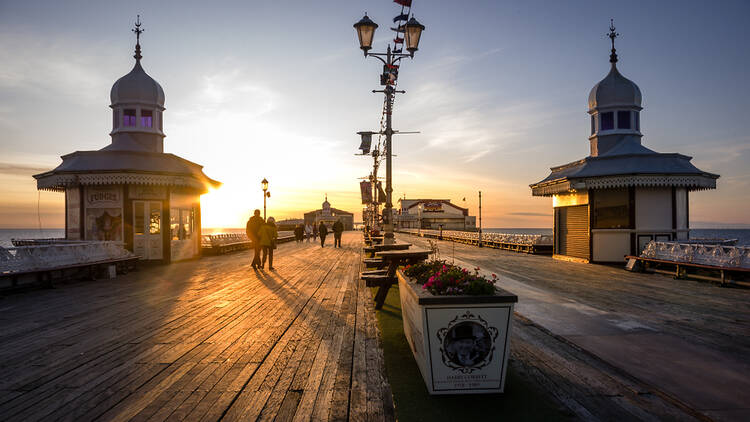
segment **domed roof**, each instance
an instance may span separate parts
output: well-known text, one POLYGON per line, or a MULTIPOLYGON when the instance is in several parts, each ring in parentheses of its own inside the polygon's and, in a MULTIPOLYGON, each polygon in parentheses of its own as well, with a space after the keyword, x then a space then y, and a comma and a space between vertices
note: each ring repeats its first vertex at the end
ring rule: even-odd
POLYGON ((134 68, 127 74, 116 81, 112 87, 110 95, 112 104, 125 103, 141 103, 158 105, 163 108, 165 101, 164 91, 158 82, 157 82, 146 73, 140 64, 140 60, 136 60, 134 68))
POLYGON ((590 109, 612 106, 634 106, 641 107, 642 98, 640 89, 635 83, 621 75, 614 63, 608 75, 591 89, 588 100, 588 105, 590 109))

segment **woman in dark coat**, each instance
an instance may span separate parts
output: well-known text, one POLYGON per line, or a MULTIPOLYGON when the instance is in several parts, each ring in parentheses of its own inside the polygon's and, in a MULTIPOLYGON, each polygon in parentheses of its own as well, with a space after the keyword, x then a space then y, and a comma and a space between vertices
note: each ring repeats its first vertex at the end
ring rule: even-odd
POLYGON ((319 226, 318 230, 320 237, 321 243, 321 247, 324 247, 325 241, 328 231, 326 226, 322 221, 319 226))

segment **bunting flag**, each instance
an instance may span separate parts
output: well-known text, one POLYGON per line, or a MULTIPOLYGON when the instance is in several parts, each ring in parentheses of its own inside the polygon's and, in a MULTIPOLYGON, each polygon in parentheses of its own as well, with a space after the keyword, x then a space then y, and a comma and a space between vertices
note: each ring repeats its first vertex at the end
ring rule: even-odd
POLYGON ((404 39, 400 37, 396 37, 395 39, 394 37, 394 42, 398 44, 399 43, 403 43, 404 41, 404 39))
POLYGON ((399 21, 407 21, 408 19, 408 14, 402 14, 393 18, 393 22, 395 23, 399 21))
POLYGON ((368 204, 372 203, 372 195, 371 182, 366 181, 362 181, 360 184, 362 201, 362 204, 368 204))
POLYGON ((407 7, 411 7, 412 0, 394 0, 394 2, 400 5, 407 7))
POLYGON ((396 53, 400 53, 404 50, 401 48, 397 49, 394 49, 393 52, 396 53))
POLYGON ((396 28, 392 27, 390 29, 396 32, 405 32, 405 25, 400 25, 396 28))
POLYGON ((377 201, 379 203, 386 203, 386 195, 383 189, 382 188, 382 184, 381 182, 377 182, 377 190, 378 194, 377 201))

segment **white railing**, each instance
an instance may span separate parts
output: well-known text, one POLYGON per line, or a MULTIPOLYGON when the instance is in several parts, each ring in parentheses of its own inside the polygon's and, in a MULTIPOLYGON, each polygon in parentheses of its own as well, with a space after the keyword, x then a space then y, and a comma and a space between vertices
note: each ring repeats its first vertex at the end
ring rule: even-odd
MULTIPOLYGON (((220 233, 218 234, 208 234, 202 235, 202 247, 207 248, 205 247, 219 248, 228 245, 240 243, 247 243, 251 242, 247 235, 244 233, 220 233)), ((295 236, 292 231, 278 231, 278 240, 286 240, 295 236)))
POLYGON ((727 246, 677 242, 661 242, 651 241, 646 246, 640 256, 646 258, 658 259, 668 261, 706 265, 721 267, 742 268, 750 268, 750 247, 727 246))
POLYGON ((90 241, 88 242, 39 244, 32 246, 22 246, 10 248, 0 248, 0 274, 4 274, 16 272, 41 270, 90 263, 121 259, 136 258, 133 254, 124 248, 122 242, 106 241, 90 241))
MULTIPOLYGON (((497 233, 490 232, 482 232, 482 242, 491 242, 507 244, 532 245, 553 245, 553 235, 527 234, 497 233)), ((448 230, 442 230, 443 237, 476 242, 478 241, 478 232, 472 232, 448 230)), ((399 229, 399 231, 411 234, 418 235, 421 231, 422 235, 438 236, 441 232, 438 230, 399 229)))

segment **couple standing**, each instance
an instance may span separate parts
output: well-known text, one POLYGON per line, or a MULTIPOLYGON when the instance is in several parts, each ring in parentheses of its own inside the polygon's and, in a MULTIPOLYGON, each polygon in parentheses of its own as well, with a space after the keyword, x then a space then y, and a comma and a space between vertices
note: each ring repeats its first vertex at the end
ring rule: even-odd
POLYGON ((246 233, 252 244, 254 251, 254 256, 251 265, 253 269, 264 268, 267 258, 269 265, 269 270, 274 270, 273 263, 273 251, 276 247, 276 241, 278 237, 278 231, 273 217, 269 217, 265 223, 260 216, 260 210, 256 209, 253 216, 248 221, 246 227, 246 233), (261 248, 262 250, 262 260, 261 257, 261 248))
MULTIPOLYGON (((340 219, 333 224, 332 229, 334 236, 334 247, 341 248, 341 239, 344 228, 343 224, 340 219)), ((321 221, 318 231, 320 235, 321 241, 321 247, 324 247, 325 243, 325 239, 327 235, 328 231, 327 226, 321 221)))

